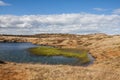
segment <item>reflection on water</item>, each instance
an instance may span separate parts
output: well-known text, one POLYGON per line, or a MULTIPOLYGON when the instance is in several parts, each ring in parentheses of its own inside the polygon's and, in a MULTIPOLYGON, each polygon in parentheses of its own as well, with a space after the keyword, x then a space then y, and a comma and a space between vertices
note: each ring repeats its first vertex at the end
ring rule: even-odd
POLYGON ((27 50, 27 49, 32 47, 36 47, 38 45, 34 45, 30 43, 0 43, 0 60, 11 61, 11 62, 26 63, 36 63, 51 64, 68 64, 75 65, 80 64, 80 61, 78 59, 74 58, 69 58, 61 56, 45 57, 47 56, 37 56, 33 55, 28 51, 27 50))

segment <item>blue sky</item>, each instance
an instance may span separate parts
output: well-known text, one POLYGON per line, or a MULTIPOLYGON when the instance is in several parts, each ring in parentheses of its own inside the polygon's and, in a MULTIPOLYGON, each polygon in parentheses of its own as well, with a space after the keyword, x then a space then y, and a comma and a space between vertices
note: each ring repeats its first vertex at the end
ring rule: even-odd
POLYGON ((0 0, 0 34, 29 34, 48 33, 63 33, 80 34, 99 33, 116 34, 120 34, 120 0, 0 0))
POLYGON ((55 14, 70 13, 79 13, 84 12, 88 13, 101 14, 111 14, 111 11, 115 9, 120 8, 120 0, 1 0, 11 5, 8 6, 0 7, 0 14, 5 14, 20 15, 29 15, 33 14, 31 15, 40 14, 55 14), (98 8, 105 9, 104 11, 98 11, 94 10, 94 8, 98 8))

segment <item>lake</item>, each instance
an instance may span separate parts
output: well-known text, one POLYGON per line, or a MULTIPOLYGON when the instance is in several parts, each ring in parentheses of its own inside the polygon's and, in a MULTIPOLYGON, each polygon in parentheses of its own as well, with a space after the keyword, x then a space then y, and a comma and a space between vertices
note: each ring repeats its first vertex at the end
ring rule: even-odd
MULTIPOLYGON (((28 49, 33 47, 37 47, 38 46, 31 43, 0 43, 0 60, 12 62, 23 63, 34 63, 49 64, 61 64, 76 65, 81 65, 80 62, 81 61, 75 58, 71 58, 60 56, 46 57, 48 56, 38 56, 31 54, 28 50, 28 49)), ((90 64, 93 63, 94 59, 90 56, 92 55, 88 55, 91 61, 89 61, 91 62, 86 64, 90 64)))

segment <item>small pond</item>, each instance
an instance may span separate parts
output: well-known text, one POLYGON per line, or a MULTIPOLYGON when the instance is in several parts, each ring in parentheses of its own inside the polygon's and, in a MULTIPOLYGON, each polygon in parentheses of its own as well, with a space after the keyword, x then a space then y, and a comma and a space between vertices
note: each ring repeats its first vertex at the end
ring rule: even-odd
MULTIPOLYGON (((79 60, 75 58, 71 58, 60 56, 46 57, 48 56, 40 56, 32 55, 28 50, 28 49, 33 47, 37 47, 38 46, 31 43, 0 43, 0 60, 13 62, 22 63, 35 63, 50 64, 60 64, 75 65, 80 65, 80 60, 79 60)), ((91 61, 88 63, 87 64, 87 65, 93 63, 94 59, 90 56, 92 55, 88 55, 91 61)))

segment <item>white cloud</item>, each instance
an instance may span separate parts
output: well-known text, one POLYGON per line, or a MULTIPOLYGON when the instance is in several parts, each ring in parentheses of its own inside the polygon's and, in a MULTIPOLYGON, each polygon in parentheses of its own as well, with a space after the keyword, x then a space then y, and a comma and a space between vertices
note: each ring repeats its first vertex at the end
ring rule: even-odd
POLYGON ((30 34, 47 33, 70 33, 79 34, 94 33, 99 32, 111 34, 116 34, 120 33, 120 16, 118 15, 100 15, 92 14, 83 13, 79 14, 68 14, 50 15, 26 15, 22 16, 6 15, 0 15, 0 33, 3 34, 30 34))
POLYGON ((118 9, 113 10, 113 14, 120 14, 120 8, 118 9))
POLYGON ((4 2, 0 0, 0 6, 9 6, 10 4, 4 2))
POLYGON ((100 11, 106 11, 106 9, 100 8, 93 8, 93 10, 100 11))

